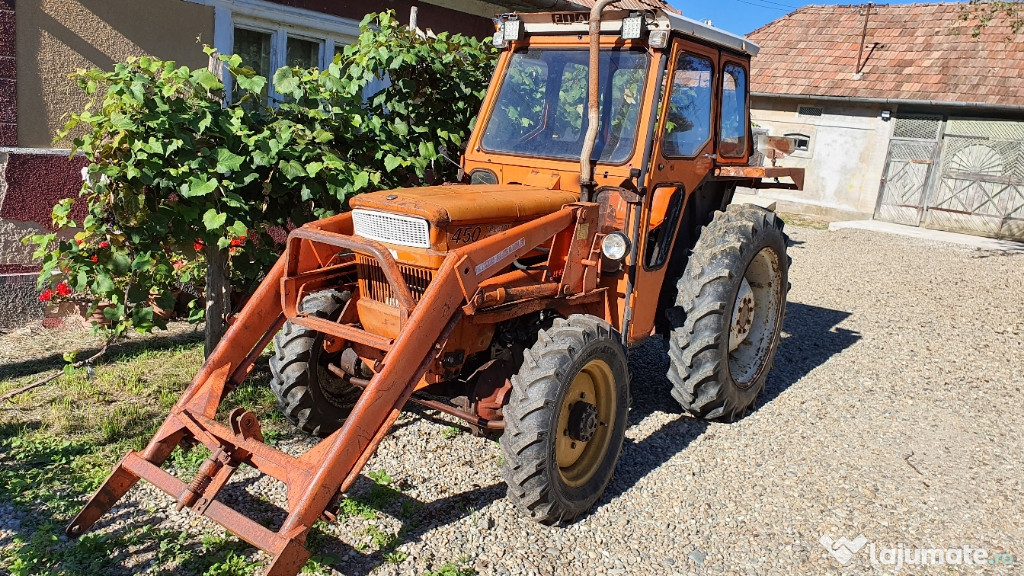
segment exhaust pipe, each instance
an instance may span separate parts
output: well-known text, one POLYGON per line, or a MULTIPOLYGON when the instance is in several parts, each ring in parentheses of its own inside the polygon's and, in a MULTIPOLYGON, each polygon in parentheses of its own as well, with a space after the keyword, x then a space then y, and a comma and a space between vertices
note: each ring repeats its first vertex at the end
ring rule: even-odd
POLYGON ((588 127, 585 137, 580 161, 581 167, 580 181, 581 201, 589 201, 594 188, 596 184, 592 178, 593 169, 591 157, 595 147, 599 124, 599 82, 600 78, 599 63, 599 54, 601 22, 601 14, 606 7, 617 0, 598 0, 591 10, 589 20, 589 68, 588 91, 588 127))

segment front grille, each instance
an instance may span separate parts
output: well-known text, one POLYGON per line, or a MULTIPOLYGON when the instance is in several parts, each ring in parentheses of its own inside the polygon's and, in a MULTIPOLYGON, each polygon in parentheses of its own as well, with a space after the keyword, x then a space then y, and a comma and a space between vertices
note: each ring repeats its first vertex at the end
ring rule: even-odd
POLYGON ((353 226, 355 235, 374 240, 399 245, 420 248, 430 248, 429 225, 425 219, 360 209, 354 209, 352 213, 353 226))
MULTIPOLYGON (((398 302, 382 269, 376 260, 357 254, 357 271, 361 296, 392 306, 398 306, 398 302)), ((399 268, 406 284, 412 294, 414 301, 418 303, 434 275, 434 270, 399 264, 399 268)))

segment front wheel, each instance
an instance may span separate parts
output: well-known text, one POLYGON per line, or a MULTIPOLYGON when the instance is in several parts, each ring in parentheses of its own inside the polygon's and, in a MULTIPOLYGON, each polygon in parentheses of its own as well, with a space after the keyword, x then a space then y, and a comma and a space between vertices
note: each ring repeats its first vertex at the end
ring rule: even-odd
POLYGON ((783 231, 783 222, 773 212, 757 206, 734 204, 717 213, 711 223, 703 229, 682 276, 678 279, 676 307, 667 313, 672 327, 669 338, 669 379, 672 385, 672 395, 685 410, 700 418, 734 420, 751 407, 767 380, 779 341, 786 303, 789 261, 786 251, 788 239, 783 231))
MULTIPOLYGON (((269 362, 272 378, 269 385, 277 398, 280 410, 291 422, 308 434, 325 437, 341 427, 361 394, 361 389, 331 373, 326 367, 336 360, 335 355, 328 354, 324 348, 324 334, 286 321, 282 330, 274 337, 275 351, 269 362)), ((300 311, 318 318, 336 320, 351 293, 326 290, 309 294, 301 302, 300 311)))
POLYGON ((504 410, 506 428, 500 442, 504 455, 502 472, 508 486, 508 497, 524 512, 537 521, 546 524, 563 524, 573 520, 593 506, 611 479, 623 444, 629 401, 627 357, 618 332, 604 321, 591 316, 573 315, 566 320, 558 319, 551 328, 540 332, 536 344, 524 353, 524 361, 519 373, 512 377, 512 395, 504 410))

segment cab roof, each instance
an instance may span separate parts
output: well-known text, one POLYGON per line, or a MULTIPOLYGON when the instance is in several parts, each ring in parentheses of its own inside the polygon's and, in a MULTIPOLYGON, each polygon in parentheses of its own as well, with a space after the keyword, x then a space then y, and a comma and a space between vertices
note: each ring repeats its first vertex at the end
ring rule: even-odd
MULTIPOLYGON (((753 56, 757 55, 759 46, 744 37, 730 33, 690 18, 661 9, 651 9, 643 11, 648 32, 659 30, 667 30, 677 34, 694 38, 725 48, 753 56)), ((527 34, 547 35, 556 34, 588 34, 589 12, 573 12, 517 13, 517 17, 522 20, 527 34)), ((609 10, 602 14, 601 30, 603 34, 621 34, 623 18, 636 11, 622 10, 609 10)))

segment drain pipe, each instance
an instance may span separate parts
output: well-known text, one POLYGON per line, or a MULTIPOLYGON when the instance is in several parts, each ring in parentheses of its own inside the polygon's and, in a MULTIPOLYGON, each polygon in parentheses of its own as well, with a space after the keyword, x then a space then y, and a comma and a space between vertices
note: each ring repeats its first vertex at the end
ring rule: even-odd
POLYGON ((589 201, 596 183, 593 180, 593 170, 591 157, 595 147, 599 124, 599 79, 599 57, 601 21, 601 14, 606 7, 617 0, 598 0, 590 11, 589 24, 589 69, 588 92, 588 127, 585 137, 581 154, 580 197, 581 201, 589 201))

